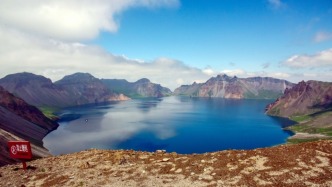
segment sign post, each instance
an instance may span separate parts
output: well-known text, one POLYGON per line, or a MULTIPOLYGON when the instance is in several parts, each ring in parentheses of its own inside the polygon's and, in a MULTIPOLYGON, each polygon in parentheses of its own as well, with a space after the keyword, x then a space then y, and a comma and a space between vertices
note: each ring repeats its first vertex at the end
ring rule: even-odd
POLYGON ((28 141, 9 141, 8 144, 10 155, 11 158, 21 159, 22 161, 24 171, 25 170, 27 169, 26 162, 24 161, 32 158, 32 154, 30 142, 28 141))

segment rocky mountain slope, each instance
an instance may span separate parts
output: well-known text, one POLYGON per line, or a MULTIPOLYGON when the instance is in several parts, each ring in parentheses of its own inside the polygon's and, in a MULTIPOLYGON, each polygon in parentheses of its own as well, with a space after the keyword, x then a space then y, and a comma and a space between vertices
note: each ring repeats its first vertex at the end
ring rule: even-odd
POLYGON ((42 76, 29 73, 25 72, 23 73, 19 73, 8 75, 1 79, 0 80, 0 85, 10 92, 19 97, 23 99, 28 103, 37 106, 51 106, 68 105, 71 103, 69 93, 65 90, 53 84, 51 80, 42 76))
POLYGON ((94 77, 88 73, 76 73, 71 75, 66 76, 62 79, 54 83, 57 86, 67 91, 72 98, 71 100, 75 103, 72 105, 80 105, 92 103, 100 103, 104 102, 121 100, 125 100, 130 99, 122 94, 117 94, 113 92, 104 85, 101 80, 94 77))
POLYGON ((306 82, 302 81, 290 89, 286 89, 284 95, 277 99, 274 103, 270 104, 267 108, 267 114, 285 117, 299 116, 304 115, 311 114, 322 111, 332 108, 332 83, 326 82, 314 81, 310 81, 306 82))
POLYGON ((135 82, 129 82, 125 80, 121 79, 101 79, 101 80, 108 88, 113 90, 119 93, 124 93, 124 94, 129 96, 130 97, 162 97, 167 96, 172 94, 171 90, 165 87, 163 87, 159 84, 152 83, 149 79, 143 78, 135 82))
POLYGON ((98 102, 101 102, 117 100, 124 100, 129 99, 125 96, 120 94, 116 94, 112 92, 101 83, 100 80, 95 78, 91 74, 78 73, 64 77, 63 79, 54 83, 49 79, 42 76, 24 72, 25 73, 20 73, 8 75, 0 80, 0 86, 3 86, 6 90, 23 99, 28 103, 35 106, 43 106, 62 107, 86 104, 98 102))
POLYGON ((291 88, 294 84, 287 81, 273 78, 265 77, 239 78, 235 76, 234 77, 230 77, 224 74, 225 75, 218 75, 217 77, 213 77, 204 83, 199 84, 195 83, 191 85, 185 85, 178 88, 174 91, 174 95, 184 95, 196 97, 215 97, 237 99, 244 99, 242 98, 251 99, 274 99, 283 94, 284 90, 287 88, 291 88))
POLYGON ((291 137, 289 141, 293 142, 306 141, 314 139, 330 138, 331 140, 332 134, 332 83, 326 82, 314 81, 310 81, 306 82, 302 81, 290 89, 286 89, 284 95, 279 98, 273 103, 267 106, 266 113, 269 115, 279 116, 289 118, 299 123, 293 126, 288 127, 286 128, 293 131, 297 133, 295 136, 291 137))
POLYGON ((18 140, 23 139, 29 141, 33 144, 33 149, 36 154, 34 156, 36 157, 45 156, 49 154, 47 150, 43 148, 43 144, 42 139, 51 131, 57 128, 58 124, 50 120, 46 117, 35 107, 28 104, 23 100, 14 96, 14 95, 8 92, 1 87, 0 88, 0 153, 0 165, 15 162, 15 160, 9 158, 9 152, 7 146, 7 141, 12 140, 18 140))
POLYGON ((0 168, 0 186, 96 186, 183 186, 241 186, 245 187, 258 186, 281 186, 285 187, 302 186, 316 186, 325 187, 332 186, 332 141, 325 140, 293 145, 284 145, 268 148, 264 148, 252 150, 230 150, 210 153, 185 155, 173 153, 166 153, 162 151, 152 152, 144 152, 128 150, 120 150, 116 151, 104 150, 89 150, 71 154, 52 157, 35 160, 28 163, 29 169, 23 172, 21 164, 17 165, 8 165, 0 168))

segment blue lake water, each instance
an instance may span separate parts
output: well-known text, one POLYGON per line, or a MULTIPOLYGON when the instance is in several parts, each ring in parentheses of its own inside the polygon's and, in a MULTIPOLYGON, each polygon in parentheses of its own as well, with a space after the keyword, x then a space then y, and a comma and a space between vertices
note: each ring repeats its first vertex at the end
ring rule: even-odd
POLYGON ((102 105, 93 105, 70 108, 65 109, 59 113, 62 118, 59 122, 60 125, 58 129, 52 132, 44 138, 44 145, 53 154, 63 154, 92 148, 109 149, 130 149, 146 151, 154 151, 158 149, 164 149, 168 152, 189 153, 200 153, 216 151, 228 149, 248 149, 271 146, 279 144, 285 143, 287 138, 293 134, 289 131, 281 129, 294 123, 285 119, 267 116, 264 113, 265 106, 274 101, 270 100, 235 100, 211 98, 168 97, 159 99, 136 99, 127 101, 110 103, 102 105))

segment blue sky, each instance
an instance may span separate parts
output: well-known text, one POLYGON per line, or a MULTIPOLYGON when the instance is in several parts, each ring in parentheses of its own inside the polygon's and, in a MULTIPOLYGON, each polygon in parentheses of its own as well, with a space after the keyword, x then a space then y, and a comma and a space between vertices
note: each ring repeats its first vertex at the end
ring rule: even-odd
POLYGON ((0 75, 25 71, 43 75, 55 81, 61 78, 65 75, 81 71, 90 73, 99 78, 122 78, 132 81, 145 77, 152 81, 174 89, 182 84, 190 84, 194 82, 204 82, 212 76, 223 73, 240 77, 265 76, 285 79, 295 82, 312 79, 332 82, 332 1, 328 0, 184 0, 93 0, 48 0, 42 1, 36 0, 29 2, 22 0, 5 0, 0 2, 0 40, 8 44, 0 49, 0 62, 3 67, 0 71, 0 75))
POLYGON ((332 32, 332 2, 308 0, 300 1, 286 1, 279 5, 275 4, 271 1, 257 0, 253 1, 235 0, 183 0, 179 7, 169 9, 147 10, 143 8, 130 10, 118 16, 120 27, 117 33, 102 32, 100 36, 93 42, 116 54, 122 54, 130 58, 135 58, 150 61, 159 57, 167 57, 180 60, 187 64, 200 68, 209 66, 220 70, 233 67, 245 68, 249 71, 254 71, 262 68, 262 65, 268 63, 276 65, 294 54, 312 54, 332 46, 332 40, 319 42, 314 42, 315 35, 320 32, 332 32))

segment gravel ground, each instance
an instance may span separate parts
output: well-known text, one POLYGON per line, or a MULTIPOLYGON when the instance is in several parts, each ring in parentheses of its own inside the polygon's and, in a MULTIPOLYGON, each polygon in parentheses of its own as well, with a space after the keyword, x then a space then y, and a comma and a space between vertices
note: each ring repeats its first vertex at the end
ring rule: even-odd
POLYGON ((225 186, 302 186, 332 186, 332 140, 323 140, 319 141, 292 145, 282 145, 274 147, 251 150, 231 150, 201 154, 192 154, 188 155, 173 153, 167 153, 163 151, 151 152, 144 152, 128 150, 99 150, 93 149, 71 154, 51 157, 35 160, 28 163, 28 170, 24 171, 21 164, 13 165, 8 165, 0 168, 0 186, 111 186, 225 186))

